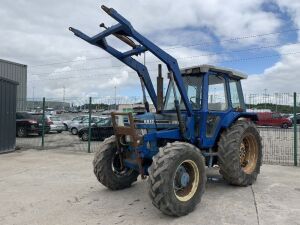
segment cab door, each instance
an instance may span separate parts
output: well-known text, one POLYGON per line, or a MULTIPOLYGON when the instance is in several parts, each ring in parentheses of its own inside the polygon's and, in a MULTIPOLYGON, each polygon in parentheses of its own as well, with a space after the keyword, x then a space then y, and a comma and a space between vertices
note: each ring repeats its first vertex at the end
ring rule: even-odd
POLYGON ((214 73, 208 73, 206 79, 207 85, 207 89, 205 92, 207 93, 206 98, 203 103, 204 105, 204 113, 207 114, 203 116, 204 121, 203 121, 205 129, 202 129, 202 146, 206 147, 210 147, 214 144, 219 132, 224 117, 228 114, 230 110, 228 98, 229 94, 228 89, 227 80, 226 76, 214 73))

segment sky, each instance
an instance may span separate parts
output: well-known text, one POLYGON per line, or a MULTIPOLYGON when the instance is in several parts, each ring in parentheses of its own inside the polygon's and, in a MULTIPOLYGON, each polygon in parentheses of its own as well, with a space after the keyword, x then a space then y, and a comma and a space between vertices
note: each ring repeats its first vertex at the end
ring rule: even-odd
MULTIPOLYGON (((180 67, 186 67, 207 64, 217 65, 234 69, 246 73, 249 78, 243 82, 244 93, 259 93, 266 92, 270 93, 299 92, 300 73, 300 1, 291 0, 227 0, 226 4, 220 0, 191 0, 187 1, 181 0, 174 1, 168 0, 134 0, 120 1, 112 0, 96 1, 88 0, 84 1, 74 0, 54 1, 36 0, 29 1, 21 0, 1 0, 0 15, 0 58, 21 63, 28 65, 28 98, 38 98, 45 97, 55 99, 81 99, 91 96, 95 98, 109 98, 115 95, 131 98, 142 94, 138 77, 132 70, 100 49, 87 43, 73 35, 68 29, 71 26, 78 29, 91 36, 103 31, 99 26, 102 21, 108 26, 114 25, 115 21, 99 8, 102 4, 115 9, 132 23, 135 29, 177 59, 180 67)), ((145 57, 145 62, 156 87, 157 66, 158 60, 148 52, 145 57)), ((116 39, 108 39, 109 43, 121 50, 126 50, 116 39)), ((143 63, 144 55, 137 59, 143 63)), ((165 75, 166 68, 162 67, 165 75)))

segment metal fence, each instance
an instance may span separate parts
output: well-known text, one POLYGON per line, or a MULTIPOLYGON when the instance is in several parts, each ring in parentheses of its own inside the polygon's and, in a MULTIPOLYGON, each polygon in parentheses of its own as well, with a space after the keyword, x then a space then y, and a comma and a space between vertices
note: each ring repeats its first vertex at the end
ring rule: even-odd
POLYGON ((261 94, 246 94, 245 98, 248 110, 251 111, 258 112, 258 114, 262 114, 266 112, 272 112, 271 116, 275 117, 275 118, 265 124, 262 123, 258 124, 263 144, 263 163, 286 165, 299 165, 300 161, 299 155, 300 151, 299 144, 298 146, 299 141, 300 125, 299 127, 300 117, 296 115, 300 112, 300 95, 295 93, 276 93, 270 94, 266 92, 261 94), (284 125, 286 120, 277 117, 279 115, 292 122, 287 127, 284 125))
MULTIPOLYGON (((142 107, 141 99, 137 97, 128 98, 122 97, 111 98, 107 97, 99 98, 76 98, 67 98, 63 100, 47 98, 23 99, 18 99, 17 102, 22 103, 25 107, 24 112, 26 112, 25 118, 29 113, 29 117, 37 121, 38 123, 37 129, 33 130, 29 127, 37 125, 33 124, 21 124, 17 117, 17 139, 16 143, 17 147, 25 149, 34 149, 57 150, 61 149, 66 150, 82 152, 93 152, 97 150, 101 142, 100 140, 95 140, 91 139, 90 130, 97 121, 95 118, 102 117, 109 114, 117 109, 117 108, 123 112, 128 112, 136 110, 136 108, 142 107), (87 127, 89 132, 88 140, 83 140, 78 134, 79 130, 87 127), (24 127, 29 128, 24 136, 18 135, 18 129, 24 127), (71 121, 75 118, 81 118, 81 120, 77 120, 71 121), (76 129, 78 132, 73 132, 72 128, 76 129), (53 120, 60 120, 60 126, 58 121, 51 121, 53 120)), ((24 117, 20 119, 24 121, 24 117)))
MULTIPOLYGON (((300 113, 300 96, 292 93, 277 93, 271 94, 264 93, 260 94, 245 94, 247 110, 260 113, 267 112, 275 114, 280 113, 280 115, 295 122, 283 128, 282 124, 258 124, 263 144, 263 163, 286 165, 300 165, 300 148, 298 144, 300 136, 300 126, 296 122, 300 122, 300 118, 293 120, 293 117, 300 113)), ((51 114, 61 118, 64 122, 69 121, 79 116, 83 116, 91 118, 96 116, 100 116, 104 114, 109 114, 117 109, 122 112, 134 111, 136 109, 143 108, 141 97, 124 98, 126 97, 116 97, 114 98, 68 98, 61 101, 54 99, 48 99, 39 98, 26 100, 20 99, 25 106, 25 110, 32 113, 40 113, 51 114)), ((24 148, 49 149, 53 150, 60 149, 82 152, 95 152, 99 147, 101 141, 88 139, 88 141, 83 141, 76 135, 72 134, 70 127, 60 133, 54 130, 46 131, 44 126, 45 131, 40 134, 31 134, 26 137, 17 137, 17 146, 24 148)), ((87 120, 91 122, 84 125, 90 128, 93 124, 93 120, 87 120)), ((40 127, 42 122, 40 121, 40 127)))

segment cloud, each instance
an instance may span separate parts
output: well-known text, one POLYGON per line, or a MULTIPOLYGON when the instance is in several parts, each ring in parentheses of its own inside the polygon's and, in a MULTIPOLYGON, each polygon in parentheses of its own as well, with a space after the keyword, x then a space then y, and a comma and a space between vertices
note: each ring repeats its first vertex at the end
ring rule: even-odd
MULTIPOLYGON (((71 62, 60 67, 56 66, 54 70, 50 70, 46 72, 31 75, 30 77, 32 81, 29 90, 34 86, 36 95, 43 95, 48 96, 53 99, 62 99, 63 89, 65 86, 65 93, 67 98, 75 98, 79 97, 84 98, 91 96, 95 97, 114 96, 115 86, 117 89, 117 94, 125 97, 128 96, 141 96, 140 82, 138 76, 134 71, 122 64, 112 59, 106 59, 104 63, 99 60, 94 60, 97 62, 89 62, 85 56, 77 57, 71 62)), ((180 67, 194 66, 197 65, 215 61, 219 58, 215 55, 210 56, 207 52, 186 48, 169 49, 174 57, 178 57, 178 60, 180 67), (200 57, 199 55, 204 55, 200 57)), ((146 59, 146 64, 153 82, 154 87, 156 87, 157 66, 160 61, 151 54, 147 54, 146 59)), ((163 74, 167 73, 166 67, 163 67, 163 74)), ((143 57, 139 59, 142 61, 143 57)))
MULTIPOLYGON (((165 0, 163 5, 160 0, 145 1, 143 0, 115 1, 107 0, 103 3, 117 9, 125 15, 127 15, 134 25, 140 30, 147 33, 162 32, 166 30, 192 28, 198 29, 205 28, 219 38, 233 38, 239 36, 243 36, 264 33, 270 33, 275 31, 280 27, 281 23, 280 19, 274 14, 263 10, 263 4, 267 1, 259 0, 246 1, 234 0, 226 1, 226 5, 223 1, 218 0, 202 1, 197 0, 183 1, 179 1, 165 0)), ((256 43, 258 41, 262 41, 265 39, 259 37, 251 39, 241 39, 235 44, 240 44, 247 45, 256 43)), ((195 37, 190 36, 191 40, 195 37)))
MULTIPOLYGON (((262 74, 257 74, 249 76, 248 80, 243 82, 244 84, 244 89, 249 93, 262 93, 265 89, 271 93, 285 93, 300 92, 299 88, 300 78, 298 71, 300 71, 300 63, 299 59, 300 51, 300 45, 288 45, 288 44, 276 49, 276 51, 280 57, 280 60, 270 67, 265 69, 262 74)), ((281 11, 287 13, 290 17, 296 27, 300 29, 300 2, 296 1, 288 0, 273 0, 273 3, 276 3, 281 11)), ((300 40, 300 34, 298 31, 298 40, 300 40)))
POLYGON ((281 57, 279 61, 269 68, 265 69, 263 73, 249 76, 247 80, 242 83, 246 92, 251 93, 262 93, 266 89, 271 93, 280 92, 278 93, 288 92, 290 93, 299 91, 300 75, 299 77, 298 71, 300 71, 300 63, 299 59, 300 51, 300 46, 298 45, 295 46, 288 45, 278 48, 278 53, 281 57))
MULTIPOLYGON (((286 13, 291 19, 296 27, 299 28, 300 28, 300 3, 299 1, 289 0, 272 0, 273 2, 279 6, 281 11, 286 13)), ((298 31, 298 40, 300 40, 300 31, 298 31)))

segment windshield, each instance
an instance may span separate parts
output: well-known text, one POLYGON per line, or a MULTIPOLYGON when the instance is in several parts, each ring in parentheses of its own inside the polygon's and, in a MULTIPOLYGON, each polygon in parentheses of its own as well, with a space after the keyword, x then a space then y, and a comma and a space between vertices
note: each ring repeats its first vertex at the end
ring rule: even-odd
POLYGON ((100 119, 97 123, 96 122, 97 126, 101 127, 102 126, 107 126, 111 125, 111 118, 100 118, 100 119))
MULTIPOLYGON (((193 109, 199 109, 201 108, 202 90, 202 84, 203 76, 198 75, 194 75, 192 76, 183 76, 183 80, 185 87, 187 91, 188 98, 193 109)), ((175 110, 174 99, 174 94, 172 86, 169 83, 165 101, 164 106, 164 110, 175 110)), ((185 107, 180 94, 176 85, 176 92, 178 99, 180 103, 180 109, 185 111, 185 107)))
POLYGON ((50 117, 50 120, 55 121, 60 121, 62 120, 58 117, 50 117))

